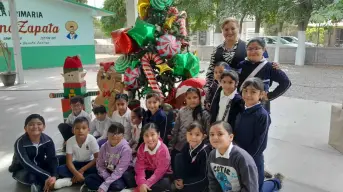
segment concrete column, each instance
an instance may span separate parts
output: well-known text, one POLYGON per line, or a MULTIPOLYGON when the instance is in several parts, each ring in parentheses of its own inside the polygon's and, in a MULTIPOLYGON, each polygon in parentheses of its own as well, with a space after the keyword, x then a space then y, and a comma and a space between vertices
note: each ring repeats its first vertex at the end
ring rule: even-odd
POLYGON ((23 72, 22 59, 20 43, 20 39, 18 30, 16 8, 15 0, 8 0, 10 15, 10 20, 11 22, 13 46, 14 58, 17 75, 17 83, 19 84, 23 84, 24 82, 24 76, 23 72))
POLYGON ((131 27, 134 26, 136 18, 138 17, 137 2, 139 1, 135 0, 126 0, 126 11, 127 15, 126 13, 127 21, 127 27, 131 27))

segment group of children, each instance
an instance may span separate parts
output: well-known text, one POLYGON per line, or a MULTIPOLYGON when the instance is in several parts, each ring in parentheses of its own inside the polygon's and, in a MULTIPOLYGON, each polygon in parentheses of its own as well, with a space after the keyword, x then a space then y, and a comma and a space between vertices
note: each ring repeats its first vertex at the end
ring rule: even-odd
POLYGON ((248 59, 240 64, 240 74, 233 70, 228 70, 229 66, 224 63, 217 63, 214 69, 215 73, 215 80, 211 89, 207 90, 207 98, 202 106, 200 90, 190 87, 186 92, 185 107, 181 108, 175 118, 175 124, 161 107, 162 99, 157 93, 149 93, 146 97, 147 112, 140 106, 131 111, 128 107, 128 98, 126 94, 117 94, 115 99, 116 109, 111 118, 107 116, 106 108, 102 106, 95 106, 93 110, 96 117, 93 121, 89 120, 88 114, 82 110, 83 104, 82 98, 77 97, 71 98, 71 105, 72 113, 65 123, 58 126, 66 142, 66 157, 56 157, 54 145, 52 139, 43 133, 45 126, 44 118, 36 114, 30 115, 25 122, 25 133, 15 142, 15 153, 10 171, 15 179, 22 183, 31 185, 31 191, 48 191, 71 185, 75 183, 84 183, 81 190, 102 192, 111 191, 119 191, 126 188, 133 188, 138 192, 145 192, 149 191, 158 192, 175 190, 185 192, 215 192, 219 191, 228 192, 233 191, 266 192, 280 190, 283 176, 276 173, 273 178, 266 179, 264 175, 264 158, 263 153, 267 145, 268 130, 271 122, 269 114, 268 102, 284 93, 291 86, 288 78, 281 70, 273 68, 272 64, 265 61, 262 55, 265 48, 264 42, 257 39, 252 39, 247 46, 248 59), (279 84, 273 92, 269 92, 269 87, 274 80, 279 84), (252 78, 249 74, 262 64, 264 65, 252 78))

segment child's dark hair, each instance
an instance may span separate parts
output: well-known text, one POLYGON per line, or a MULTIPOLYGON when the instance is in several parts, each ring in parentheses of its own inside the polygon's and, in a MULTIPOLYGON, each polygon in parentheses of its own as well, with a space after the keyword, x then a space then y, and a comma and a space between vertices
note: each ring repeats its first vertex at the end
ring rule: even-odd
POLYGON ((153 97, 157 100, 161 102, 162 99, 161 98, 159 93, 155 92, 151 92, 146 95, 146 100, 147 100, 153 97))
POLYGON ((198 128, 199 128, 200 132, 204 134, 206 134, 206 130, 205 130, 202 125, 199 121, 195 121, 191 123, 187 128, 187 132, 191 132, 193 129, 198 128))
POLYGON ((154 129, 158 134, 160 132, 156 124, 154 123, 146 123, 148 124, 144 125, 141 131, 141 137, 143 138, 144 133, 149 129, 154 129))
POLYGON ((228 70, 230 71, 225 71, 221 74, 220 79, 221 80, 225 78, 225 77, 229 77, 234 81, 236 82, 236 86, 239 82, 239 76, 237 72, 233 70, 228 70))
POLYGON ((228 122, 224 121, 217 121, 213 123, 210 127, 212 128, 214 126, 221 126, 227 131, 229 135, 233 133, 232 127, 228 122))
POLYGON ((251 43, 255 42, 259 44, 263 49, 266 47, 266 43, 264 39, 259 37, 255 37, 251 39, 250 39, 246 46, 248 47, 251 43))
POLYGON ((119 93, 115 95, 115 101, 117 101, 121 99, 126 100, 124 101, 128 102, 128 95, 123 93, 119 93))
POLYGON ((122 124, 117 122, 113 122, 108 129, 108 133, 119 134, 123 134, 125 133, 125 129, 123 125, 122 124))
POLYGON ((107 112, 106 108, 102 105, 98 105, 100 106, 95 106, 92 110, 94 114, 103 114, 107 113, 107 112))
POLYGON ((27 126, 30 121, 34 119, 39 119, 43 124, 44 126, 45 124, 45 120, 41 115, 37 114, 32 114, 28 116, 25 120, 25 121, 24 125, 27 126))
POLYGON ((199 105, 194 108, 193 111, 192 116, 194 121, 197 120, 199 120, 198 117, 199 114, 201 118, 200 121, 202 121, 203 117, 202 118, 203 109, 201 105, 201 97, 200 90, 196 88, 192 87, 190 88, 186 91, 186 97, 188 93, 192 93, 192 92, 197 94, 199 98, 200 103, 199 104, 199 105))
POLYGON ((144 108, 140 107, 138 107, 134 109, 133 108, 132 112, 135 113, 138 118, 143 118, 145 116, 145 112, 144 108))
POLYGON ((79 103, 83 105, 84 105, 84 98, 81 96, 75 96, 70 99, 70 104, 74 104, 79 103))
POLYGON ((230 67, 228 63, 227 65, 227 63, 223 61, 218 61, 220 62, 215 63, 214 67, 216 67, 223 66, 224 68, 224 70, 230 70, 230 67))
POLYGON ((243 83, 242 88, 242 89, 246 89, 249 86, 251 86, 256 89, 260 91, 264 91, 264 84, 262 80, 259 78, 253 77, 248 79, 243 83))
POLYGON ((73 125, 74 128, 75 126, 75 125, 79 123, 83 123, 86 122, 87 124, 87 126, 89 126, 89 122, 87 118, 85 117, 77 117, 74 122, 73 125))

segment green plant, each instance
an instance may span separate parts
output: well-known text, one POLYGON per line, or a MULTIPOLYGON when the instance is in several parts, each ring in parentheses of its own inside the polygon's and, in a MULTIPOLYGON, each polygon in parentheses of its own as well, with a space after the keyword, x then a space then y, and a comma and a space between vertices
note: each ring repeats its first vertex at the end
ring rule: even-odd
POLYGON ((10 50, 9 50, 8 46, 5 42, 0 40, 0 56, 3 56, 6 64, 7 66, 7 73, 10 73, 11 71, 11 59, 12 59, 10 50))

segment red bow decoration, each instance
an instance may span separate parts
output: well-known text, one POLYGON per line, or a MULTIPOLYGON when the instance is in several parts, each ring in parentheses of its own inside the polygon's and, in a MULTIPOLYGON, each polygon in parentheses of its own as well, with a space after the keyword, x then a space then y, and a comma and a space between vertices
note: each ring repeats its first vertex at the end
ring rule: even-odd
POLYGON ((106 72, 111 68, 109 67, 114 66, 114 62, 102 62, 101 61, 100 66, 103 67, 104 71, 106 72))
POLYGON ((102 96, 105 97, 110 97, 111 96, 111 92, 109 91, 104 91, 103 93, 102 91, 102 96))

